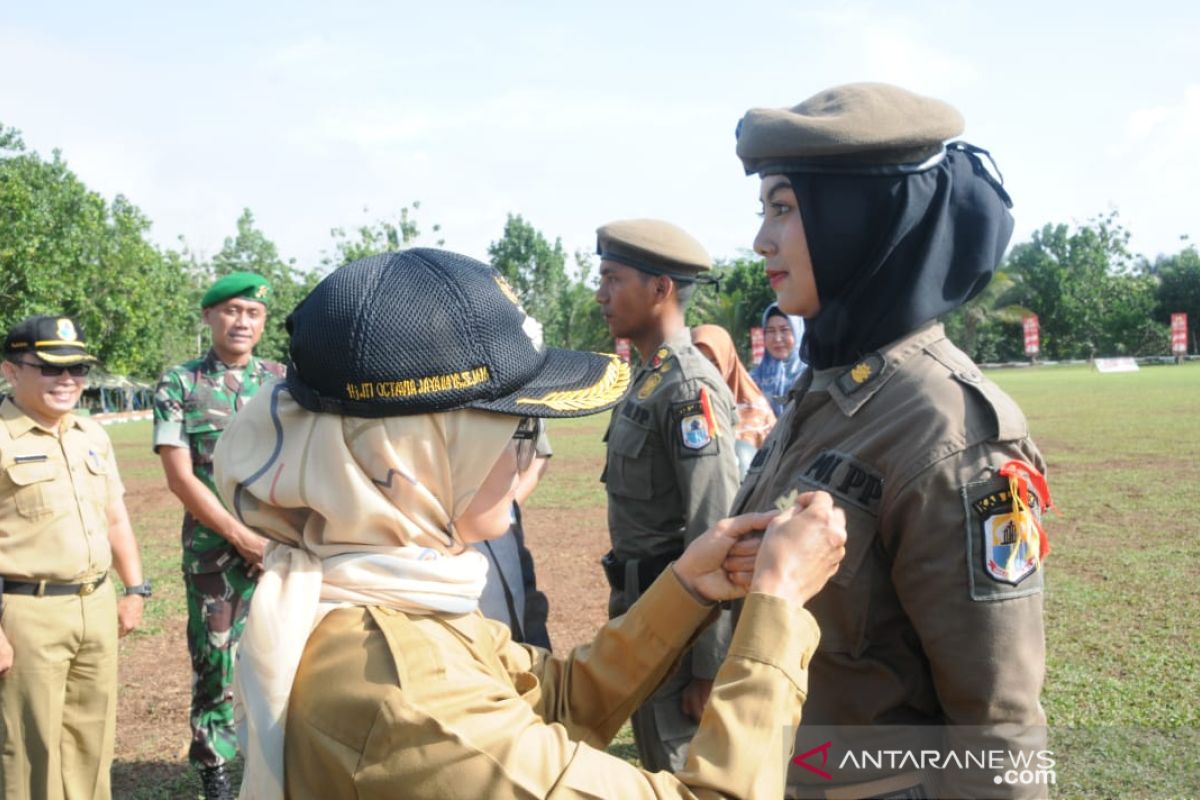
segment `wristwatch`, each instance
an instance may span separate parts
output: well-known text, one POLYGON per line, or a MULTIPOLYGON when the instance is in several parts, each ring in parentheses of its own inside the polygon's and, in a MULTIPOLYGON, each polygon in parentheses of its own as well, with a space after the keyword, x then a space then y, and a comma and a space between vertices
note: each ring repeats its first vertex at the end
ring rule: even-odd
POLYGON ((142 583, 137 585, 125 587, 124 593, 126 596, 133 595, 139 595, 149 599, 152 595, 152 586, 151 582, 148 578, 142 583))

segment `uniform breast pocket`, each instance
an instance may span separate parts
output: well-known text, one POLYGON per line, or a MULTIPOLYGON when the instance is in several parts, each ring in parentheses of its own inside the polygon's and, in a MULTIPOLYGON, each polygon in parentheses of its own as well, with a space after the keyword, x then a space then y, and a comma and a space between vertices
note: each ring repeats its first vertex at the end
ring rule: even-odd
POLYGON ((36 520, 52 515, 55 509, 54 500, 53 483, 57 473, 57 465, 48 461, 13 464, 6 469, 6 475, 14 486, 14 498, 17 511, 25 519, 36 520))
POLYGON ((654 496, 653 475, 653 465, 647 450, 650 431, 625 420, 611 430, 608 441, 609 455, 606 479, 609 490, 612 494, 646 501, 654 496))
POLYGON ((867 646, 866 636, 875 566, 871 555, 877 534, 877 518, 867 512, 840 502, 835 497, 835 503, 846 513, 847 531, 846 554, 838 570, 821 592, 811 600, 808 607, 818 621, 821 631, 819 649, 829 652, 839 652, 859 656, 867 646))
POLYGON ((91 485, 91 490, 90 494, 100 509, 106 508, 109 500, 108 495, 109 466, 103 456, 92 450, 85 460, 88 478, 91 485))

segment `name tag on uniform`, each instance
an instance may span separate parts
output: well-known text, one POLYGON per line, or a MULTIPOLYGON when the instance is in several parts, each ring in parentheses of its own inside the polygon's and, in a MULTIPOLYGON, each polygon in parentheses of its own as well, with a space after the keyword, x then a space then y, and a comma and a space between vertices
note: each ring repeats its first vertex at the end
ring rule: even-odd
POLYGON ((19 455, 14 457, 14 463, 17 464, 43 462, 48 460, 48 454, 32 454, 30 455, 19 455))

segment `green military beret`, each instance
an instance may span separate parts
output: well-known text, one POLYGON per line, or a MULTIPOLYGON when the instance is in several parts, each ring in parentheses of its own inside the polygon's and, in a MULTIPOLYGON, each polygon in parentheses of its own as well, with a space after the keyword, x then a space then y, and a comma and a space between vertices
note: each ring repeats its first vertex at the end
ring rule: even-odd
POLYGON ((267 305, 272 291, 269 282, 258 274, 247 272, 234 272, 222 277, 212 284, 202 297, 201 308, 205 309, 231 298, 238 297, 258 302, 267 305))
POLYGON ((921 171, 942 159, 945 140, 961 135, 965 123, 958 111, 946 103, 884 83, 854 83, 825 90, 789 109, 749 109, 737 128, 737 153, 748 174, 778 174, 812 172, 834 172, 892 174, 921 171))
POLYGON ((700 243, 681 228, 665 221, 644 219, 613 221, 597 229, 597 252, 601 259, 615 261, 653 275, 667 275, 680 282, 702 282, 712 267, 711 257, 700 243))

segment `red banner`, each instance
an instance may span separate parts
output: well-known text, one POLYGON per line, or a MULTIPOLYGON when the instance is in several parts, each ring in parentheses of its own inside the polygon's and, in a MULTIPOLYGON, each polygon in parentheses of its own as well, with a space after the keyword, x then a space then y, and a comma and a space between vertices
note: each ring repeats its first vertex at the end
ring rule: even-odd
POLYGON ((752 359, 752 364, 756 367, 762 360, 765 353, 765 345, 764 332, 762 327, 751 327, 750 332, 752 359))
POLYGON ((626 363, 630 362, 631 343, 630 339, 624 338, 615 338, 615 347, 616 353, 621 360, 626 363))
POLYGON ((1039 333, 1038 318, 1036 314, 1028 314, 1023 319, 1024 343, 1025 354, 1031 356, 1039 354, 1039 344, 1040 346, 1039 333))
POLYGON ((1187 351, 1187 315, 1184 313, 1173 313, 1171 316, 1171 335, 1172 353, 1176 355, 1186 355, 1187 351))

